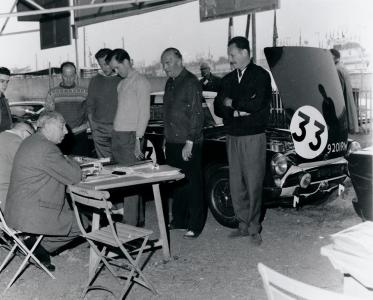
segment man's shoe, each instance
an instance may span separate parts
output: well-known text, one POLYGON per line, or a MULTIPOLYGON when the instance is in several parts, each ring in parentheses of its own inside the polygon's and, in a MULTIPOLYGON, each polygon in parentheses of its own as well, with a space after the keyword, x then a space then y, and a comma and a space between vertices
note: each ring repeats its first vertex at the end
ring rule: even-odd
POLYGON ((51 263, 45 263, 44 265, 50 272, 54 272, 56 268, 55 265, 54 265, 51 263))
POLYGON ((228 236, 228 238, 236 238, 248 236, 249 234, 248 230, 238 228, 238 229, 235 230, 231 232, 228 236))
POLYGON ((250 235, 250 243, 256 246, 260 246, 262 242, 262 239, 260 233, 258 233, 250 235))
POLYGON ((196 239, 199 235, 199 233, 194 232, 196 231, 189 230, 184 234, 183 238, 186 239, 196 239))
POLYGON ((168 224, 168 229, 171 230, 187 230, 186 228, 174 225, 175 224, 172 223, 168 224))

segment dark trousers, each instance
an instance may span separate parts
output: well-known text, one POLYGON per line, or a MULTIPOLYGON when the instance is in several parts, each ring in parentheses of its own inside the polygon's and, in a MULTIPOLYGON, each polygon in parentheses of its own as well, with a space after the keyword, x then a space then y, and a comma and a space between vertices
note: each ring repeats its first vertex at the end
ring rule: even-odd
POLYGON ((192 157, 189 161, 184 161, 182 157, 182 150, 185 144, 180 144, 166 143, 166 163, 174 167, 182 169, 185 175, 185 179, 172 184, 172 196, 173 200, 172 209, 173 224, 177 227, 190 229, 198 233, 202 231, 205 222, 206 212, 206 206, 204 202, 202 180, 202 149, 201 144, 193 144, 192 157))
POLYGON ((247 224, 250 234, 254 234, 261 231, 260 216, 261 216, 262 196, 263 182, 265 173, 266 153, 266 137, 263 132, 262 134, 243 136, 227 136, 227 149, 229 165, 230 190, 235 214, 238 221, 247 224))
POLYGON ((101 158, 111 157, 112 155, 112 150, 111 152, 112 146, 112 124, 106 124, 98 122, 92 121, 91 124, 92 135, 96 152, 98 157, 101 158))
MULTIPOLYGON (((134 154, 135 145, 136 139, 136 132, 119 132, 113 130, 112 137, 112 154, 114 161, 120 164, 125 165, 130 165, 138 161, 134 154)), ((134 190, 130 190, 126 189, 125 194, 123 205, 124 210, 123 221, 128 224, 136 226, 144 220, 142 205, 140 205, 141 202, 138 194, 133 194, 134 190)))
POLYGON ((72 224, 71 228, 68 234, 64 236, 49 236, 45 235, 42 240, 40 244, 49 253, 56 251, 62 247, 68 244, 78 237, 81 233, 76 220, 75 215, 73 215, 72 224))
POLYGON ((89 142, 87 133, 85 131, 77 134, 72 133, 70 127, 66 126, 68 131, 63 140, 58 146, 63 154, 68 155, 88 156, 88 157, 92 156, 91 150, 89 146, 89 142))

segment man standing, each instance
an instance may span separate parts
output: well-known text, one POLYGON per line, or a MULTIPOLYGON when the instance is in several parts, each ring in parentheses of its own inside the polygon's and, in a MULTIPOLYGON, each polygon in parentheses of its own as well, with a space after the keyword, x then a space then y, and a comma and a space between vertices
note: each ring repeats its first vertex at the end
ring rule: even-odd
POLYGON ((357 111, 352 91, 352 87, 350 79, 348 72, 345 68, 340 61, 340 52, 335 49, 329 49, 333 57, 334 62, 336 66, 338 74, 341 84, 347 113, 348 125, 349 133, 354 134, 359 133, 359 129, 357 111))
POLYGON ((81 179, 81 173, 80 166, 74 161, 64 156, 56 145, 60 143, 67 132, 64 119, 60 113, 54 112, 47 112, 39 117, 37 133, 25 139, 21 144, 14 158, 9 189, 5 206, 4 216, 8 224, 13 228, 33 235, 45 235, 37 252, 41 260, 50 270, 54 270, 54 266, 50 264, 50 258, 49 254, 66 244, 79 235, 79 230, 73 213, 65 197, 65 191, 66 185, 79 183, 81 179))
POLYGON ((170 224, 170 229, 188 229, 183 238, 192 239, 197 238, 203 229, 205 218, 205 207, 202 188, 202 178, 201 167, 203 130, 202 91, 201 86, 196 76, 186 70, 183 66, 181 53, 176 48, 168 48, 162 52, 161 61, 162 65, 168 77, 165 88, 164 101, 164 128, 166 144, 166 162, 170 165, 182 169, 187 177, 185 181, 176 183, 173 193, 172 212, 173 219, 170 224))
POLYGON ((214 105, 216 114, 223 118, 228 130, 227 139, 227 149, 229 165, 230 189, 235 215, 239 222, 239 229, 231 233, 230 237, 250 236, 250 241, 255 245, 260 245, 262 241, 260 233, 261 229, 260 219, 262 202, 262 190, 265 171, 266 153, 266 137, 264 132, 269 118, 269 107, 272 93, 270 76, 267 71, 250 61, 250 50, 249 41, 243 37, 233 37, 228 44, 228 54, 230 63, 234 70, 225 76, 222 81, 222 88, 215 100, 214 105))
POLYGON ((7 88, 9 82, 10 76, 10 70, 4 67, 0 67, 0 132, 10 129, 12 126, 12 121, 11 112, 9 107, 8 100, 6 99, 4 94, 7 88))
POLYGON ((46 101, 46 111, 56 111, 62 114, 66 122, 68 130, 68 134, 60 146, 61 149, 64 154, 71 154, 89 156, 90 154, 87 147, 88 141, 86 131, 88 127, 87 120, 86 102, 87 94, 87 89, 76 84, 76 68, 74 63, 68 61, 61 64, 60 70, 61 68, 62 81, 59 86, 52 88, 48 93, 46 101))
POLYGON ((113 70, 105 60, 111 52, 111 50, 107 48, 102 48, 94 55, 101 69, 101 71, 90 81, 88 89, 87 106, 88 118, 90 122, 95 149, 98 157, 100 158, 111 157, 111 138, 114 118, 117 108, 117 97, 118 99, 117 87, 121 79, 113 70))
MULTIPOLYGON (((122 79, 117 87, 118 95, 118 105, 114 120, 112 138, 112 154, 114 161, 126 165, 130 165, 145 157, 141 150, 141 140, 145 132, 150 116, 150 91, 151 87, 149 81, 142 75, 132 68, 131 59, 128 53, 123 49, 116 49, 111 52, 107 58, 110 62, 110 66, 122 79)), ((138 195, 132 195, 124 198, 124 222, 128 224, 136 226, 139 222, 139 217, 142 212, 138 195)))
POLYGON ((208 91, 219 92, 221 85, 221 79, 211 73, 210 67, 207 62, 202 62, 200 65, 200 69, 202 77, 200 80, 202 87, 203 91, 208 91))
POLYGON ((5 203, 10 181, 11 172, 13 163, 14 157, 23 139, 24 139, 34 133, 34 129, 30 124, 22 122, 18 122, 20 123, 15 123, 12 129, 4 131, 0 133, 0 143, 1 147, 0 156, 0 207, 2 211, 4 211, 5 203))

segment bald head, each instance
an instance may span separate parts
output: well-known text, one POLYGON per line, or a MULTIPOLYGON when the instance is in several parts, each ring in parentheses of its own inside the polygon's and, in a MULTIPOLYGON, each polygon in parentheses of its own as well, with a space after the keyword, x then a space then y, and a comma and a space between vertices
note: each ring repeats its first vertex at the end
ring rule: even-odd
POLYGON ((206 62, 202 62, 200 65, 200 69, 202 77, 205 77, 209 75, 210 73, 210 67, 208 63, 206 62))
POLYGON ((175 78, 180 74, 183 69, 182 56, 179 50, 175 48, 166 48, 162 53, 161 57, 161 61, 163 68, 165 72, 168 77, 175 78))
POLYGON ((61 66, 62 85, 65 87, 73 87, 75 86, 76 76, 76 68, 73 62, 64 62, 61 66))
POLYGON ((56 144, 58 144, 63 140, 64 136, 68 133, 65 125, 65 121, 62 115, 55 111, 50 112, 46 112, 41 114, 37 122, 37 126, 42 135, 50 141, 56 144))

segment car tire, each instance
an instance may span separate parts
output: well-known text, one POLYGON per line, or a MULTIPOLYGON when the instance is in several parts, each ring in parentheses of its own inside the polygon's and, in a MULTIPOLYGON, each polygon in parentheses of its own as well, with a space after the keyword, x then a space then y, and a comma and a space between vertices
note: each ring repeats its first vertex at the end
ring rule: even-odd
POLYGON ((238 228, 238 222, 235 216, 231 199, 229 187, 229 173, 227 167, 218 167, 210 170, 209 175, 206 179, 206 193, 208 205, 212 214, 218 223, 226 227, 233 228, 238 228))

